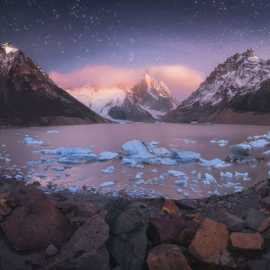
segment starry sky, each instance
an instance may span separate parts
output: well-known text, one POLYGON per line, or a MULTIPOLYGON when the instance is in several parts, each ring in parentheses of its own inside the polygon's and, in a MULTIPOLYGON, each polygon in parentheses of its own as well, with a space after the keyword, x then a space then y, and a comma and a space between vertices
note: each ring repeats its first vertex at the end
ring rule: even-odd
POLYGON ((223 62, 226 57, 249 48, 254 48, 259 56, 270 59, 270 1, 266 0, 155 0, 56 0, 0 0, 0 42, 10 41, 16 46, 22 49, 55 78, 66 87, 71 83, 69 79, 76 80, 76 75, 79 79, 80 84, 93 82, 84 78, 89 76, 100 77, 107 71, 109 77, 117 77, 118 81, 111 79, 111 83, 120 83, 118 79, 127 77, 132 81, 134 75, 147 70, 160 77, 177 92, 184 92, 183 97, 189 91, 194 90, 198 85, 217 64, 223 62))

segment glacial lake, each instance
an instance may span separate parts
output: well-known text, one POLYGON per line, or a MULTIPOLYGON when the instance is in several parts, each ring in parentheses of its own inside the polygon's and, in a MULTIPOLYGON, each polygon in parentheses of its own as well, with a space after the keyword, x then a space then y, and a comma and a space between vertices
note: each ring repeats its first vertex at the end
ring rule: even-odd
POLYGON ((178 199, 183 198, 195 198, 206 197, 214 194, 221 195, 241 191, 246 187, 266 179, 269 170, 270 148, 267 143, 270 128, 266 126, 214 125, 207 124, 199 125, 158 123, 154 124, 134 123, 132 124, 108 124, 46 127, 16 128, 0 129, 0 168, 2 173, 7 179, 11 178, 11 174, 20 180, 29 182, 38 181, 42 187, 54 190, 68 189, 72 192, 77 192, 83 189, 95 189, 101 192, 125 192, 134 196, 157 196, 161 194, 166 197, 178 199), (252 146, 252 157, 260 157, 260 161, 250 158, 248 162, 234 163, 226 160, 230 152, 230 146, 244 142, 252 146), (264 137, 253 137, 265 134, 264 137))

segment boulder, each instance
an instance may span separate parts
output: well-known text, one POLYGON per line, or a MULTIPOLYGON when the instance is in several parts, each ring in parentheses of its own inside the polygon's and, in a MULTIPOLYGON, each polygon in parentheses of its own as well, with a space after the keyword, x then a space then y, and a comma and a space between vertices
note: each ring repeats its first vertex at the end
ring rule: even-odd
POLYGON ((220 209, 222 210, 217 210, 217 212, 218 220, 226 225, 230 231, 241 231, 245 226, 245 221, 241 218, 238 216, 232 214, 225 209, 220 209))
POLYGON ((231 242, 233 247, 240 250, 262 250, 263 248, 264 241, 262 237, 259 233, 232 233, 230 237, 231 242))
POLYGON ((60 245, 67 241, 71 234, 73 229, 69 221, 42 192, 35 190, 25 191, 18 195, 17 200, 18 206, 14 209, 10 215, 5 218, 4 222, 1 223, 1 227, 7 239, 13 248, 19 251, 28 251, 47 248, 49 244, 60 245))
POLYGON ((252 229, 257 231, 265 220, 266 218, 265 214, 260 211, 256 209, 249 209, 247 213, 246 220, 247 226, 252 229))
POLYGON ((218 223, 210 219, 206 218, 202 223, 196 234, 189 247, 189 251, 195 258, 204 263, 222 266, 231 266, 234 264, 232 259, 227 249, 229 238, 229 233, 226 226, 222 223, 218 223))
POLYGON ((150 239, 154 244, 163 243, 179 243, 185 245, 190 243, 192 239, 196 232, 198 226, 195 222, 191 220, 187 220, 184 216, 170 215, 172 216, 166 215, 156 216, 151 218, 149 224, 148 234, 150 239))
POLYGON ((158 246, 157 246, 150 250, 150 251, 147 258, 147 263, 149 270, 191 270, 191 268, 188 263, 180 248, 178 246, 170 244, 163 244, 158 246))
POLYGON ((145 204, 139 203, 131 203, 118 215, 111 220, 111 235, 109 244, 108 244, 110 251, 112 257, 118 266, 119 266, 123 269, 136 270, 141 270, 145 264, 145 260, 147 249, 148 241, 146 233, 149 220, 149 213, 147 208, 145 204))
POLYGON ((261 202, 264 207, 270 210, 270 196, 266 196, 268 197, 263 198, 261 202))
POLYGON ((109 227, 105 221, 105 217, 104 213, 100 213, 90 217, 89 217, 87 221, 76 230, 68 242, 63 246, 59 255, 53 263, 49 268, 50 270, 57 269, 89 269, 89 266, 91 266, 91 270, 109 270, 109 256, 108 252, 106 248, 106 242, 109 237, 109 227))

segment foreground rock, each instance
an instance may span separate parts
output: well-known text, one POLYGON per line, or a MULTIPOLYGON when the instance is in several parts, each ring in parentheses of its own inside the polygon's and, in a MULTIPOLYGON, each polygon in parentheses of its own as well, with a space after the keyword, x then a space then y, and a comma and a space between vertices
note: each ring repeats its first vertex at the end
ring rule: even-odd
POLYGON ((155 247, 151 250, 150 251, 147 258, 147 262, 149 269, 150 270, 180 270, 178 269, 185 270, 191 270, 191 269, 185 257, 182 253, 182 252, 178 245, 164 244, 155 247))
POLYGON ((270 183, 266 181, 241 193, 220 197, 216 196, 200 200, 184 201, 169 201, 162 198, 137 200, 126 197, 113 197, 87 192, 73 194, 64 192, 45 195, 34 186, 25 186, 21 183, 9 181, 0 181, 0 224, 1 228, 0 241, 0 270, 31 270, 35 269, 48 270, 70 269, 75 270, 87 269, 96 270, 168 270, 189 269, 198 270, 203 269, 269 270, 270 260, 270 212, 263 201, 270 193, 270 183))
POLYGON ((13 248, 19 251, 27 251, 45 248, 52 243, 57 246, 59 246, 69 238, 72 232, 72 227, 68 220, 56 207, 51 201, 46 198, 44 194, 38 191, 32 191, 25 193, 22 189, 20 193, 14 194, 17 203, 17 207, 12 212, 1 224, 2 229, 9 242, 13 248))
POLYGON ((217 265, 228 266, 232 266, 233 262, 227 249, 229 238, 229 233, 225 225, 214 221, 209 219, 205 219, 202 223, 193 240, 189 248, 190 253, 196 258, 202 262, 217 265))
POLYGON ((122 213, 114 218, 111 222, 111 233, 110 248, 111 254, 117 265, 119 265, 122 269, 137 270, 143 269, 145 263, 145 259, 147 250, 148 241, 146 233, 149 220, 149 215, 147 207, 145 204, 138 203, 134 203, 129 205, 122 213))
POLYGON ((264 241, 262 237, 259 233, 232 233, 230 238, 231 240, 232 246, 237 249, 244 250, 262 250, 264 241))

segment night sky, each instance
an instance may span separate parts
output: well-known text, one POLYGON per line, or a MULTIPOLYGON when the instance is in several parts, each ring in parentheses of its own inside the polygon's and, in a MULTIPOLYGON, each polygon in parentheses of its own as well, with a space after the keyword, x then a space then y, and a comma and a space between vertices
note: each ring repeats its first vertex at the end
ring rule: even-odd
POLYGON ((154 0, 136 1, 122 0, 118 1, 108 0, 26 0, 0 0, 0 42, 10 41, 29 55, 47 71, 70 73, 78 72, 85 67, 97 67, 104 66, 117 69, 128 70, 135 69, 146 70, 150 67, 162 67, 181 66, 203 78, 219 63, 232 54, 253 47, 259 56, 270 59, 270 0, 228 0, 224 1, 212 0, 154 0))

